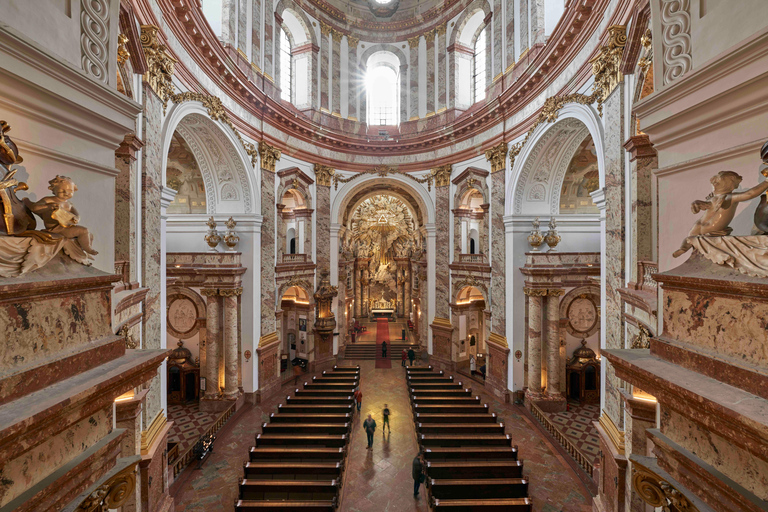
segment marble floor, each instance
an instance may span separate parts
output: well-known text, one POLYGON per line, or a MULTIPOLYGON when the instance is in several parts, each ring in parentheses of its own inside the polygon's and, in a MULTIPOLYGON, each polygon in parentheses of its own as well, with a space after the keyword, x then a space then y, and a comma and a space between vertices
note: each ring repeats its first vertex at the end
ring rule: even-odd
POLYGON ((219 412, 212 413, 208 412, 203 412, 199 410, 199 403, 177 404, 169 405, 168 410, 168 420, 174 422, 169 432, 168 441, 179 443, 178 453, 181 455, 197 442, 206 431, 218 418, 223 413, 219 412))
MULTIPOLYGON (((347 361, 346 364, 360 364, 362 372, 361 387, 364 395, 362 409, 363 416, 371 413, 378 423, 373 450, 366 450, 366 438, 360 417, 355 416, 340 508, 341 512, 368 511, 428 511, 424 489, 418 499, 414 499, 412 493, 411 462, 417 451, 415 432, 406 391, 404 371, 398 364, 389 369, 374 369, 375 361, 347 361), (381 412, 385 402, 391 410, 392 432, 382 433, 381 412)), ((230 510, 237 496, 237 480, 242 474, 242 464, 246 459, 260 425, 283 399, 286 392, 258 406, 246 406, 228 421, 219 433, 214 452, 201 470, 186 469, 172 487, 177 512, 199 512, 215 510, 230 510)), ((472 388, 506 424, 508 433, 513 437, 525 466, 524 474, 530 481, 530 494, 536 512, 591 512, 591 496, 567 464, 552 448, 548 441, 520 411, 518 406, 506 404, 487 394, 477 385, 472 388)))
POLYGON ((569 402, 569 408, 566 412, 548 414, 549 418, 562 433, 571 440, 582 454, 592 456, 596 462, 599 460, 599 453, 600 449, 597 429, 594 426, 594 422, 598 420, 600 415, 600 409, 598 404, 589 404, 581 405, 576 402, 569 402))

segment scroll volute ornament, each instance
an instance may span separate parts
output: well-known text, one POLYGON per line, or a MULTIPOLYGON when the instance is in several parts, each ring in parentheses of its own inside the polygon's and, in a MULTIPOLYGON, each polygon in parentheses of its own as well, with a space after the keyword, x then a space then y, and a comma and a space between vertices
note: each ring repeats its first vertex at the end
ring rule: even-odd
POLYGON ((600 91, 600 96, 603 102, 623 79, 623 75, 620 70, 620 65, 627 40, 626 31, 626 26, 620 25, 615 25, 608 28, 608 38, 605 45, 601 47, 598 54, 591 60, 595 91, 600 91))
POLYGON ((275 173, 276 163, 281 157, 281 151, 261 140, 258 147, 262 171, 263 170, 275 173))
POLYGON ((666 481, 646 468, 633 461, 633 475, 632 482, 635 490, 644 502, 656 508, 660 508, 664 512, 699 512, 698 508, 689 501, 688 498, 666 481))
POLYGON ((91 493, 86 498, 78 507, 74 512, 105 512, 112 509, 117 509, 124 505, 132 495, 135 488, 136 480, 136 461, 113 476, 91 493))
POLYGON ((486 159, 491 162, 491 172, 493 173, 501 171, 505 169, 506 158, 508 150, 506 142, 501 142, 501 143, 493 147, 485 152, 486 159))
POLYGON ((151 88, 160 98, 165 103, 174 92, 174 87, 172 81, 176 60, 168 53, 166 45, 162 44, 159 40, 158 35, 159 27, 152 25, 141 25, 141 32, 140 41, 146 57, 148 68, 144 78, 151 88))

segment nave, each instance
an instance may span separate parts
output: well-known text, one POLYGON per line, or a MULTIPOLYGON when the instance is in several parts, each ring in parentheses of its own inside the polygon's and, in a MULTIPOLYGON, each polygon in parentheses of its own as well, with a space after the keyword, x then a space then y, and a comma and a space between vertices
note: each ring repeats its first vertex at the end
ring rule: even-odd
MULTIPOLYGON (((375 369, 375 361, 343 361, 344 366, 360 366, 360 386, 363 396, 360 415, 356 413, 352 422, 338 510, 351 512, 376 511, 428 511, 427 490, 422 486, 419 498, 413 499, 412 459, 418 452, 417 437, 404 369, 396 363, 391 369, 375 369), (366 436, 361 424, 370 412, 377 423, 372 451, 366 450, 366 436), (390 407, 392 430, 383 434, 382 411, 385 403, 390 407)), ((262 432, 261 424, 269 421, 269 417, 294 389, 303 385, 293 386, 291 381, 277 396, 262 404, 244 406, 219 433, 215 450, 199 471, 192 464, 180 475, 171 490, 178 512, 201 512, 209 510, 229 510, 238 498, 238 484, 243 476, 243 464, 247 459, 256 435, 262 432)), ((550 512, 565 511, 580 512, 589 510, 589 493, 563 457, 555 452, 550 443, 523 412, 523 407, 502 403, 476 385, 471 390, 505 426, 513 445, 517 445, 524 470, 523 477, 529 480, 528 494, 536 511, 550 512)), ((308 382, 322 374, 305 374, 301 380, 308 382)), ((455 375, 456 382, 463 376, 455 375)))

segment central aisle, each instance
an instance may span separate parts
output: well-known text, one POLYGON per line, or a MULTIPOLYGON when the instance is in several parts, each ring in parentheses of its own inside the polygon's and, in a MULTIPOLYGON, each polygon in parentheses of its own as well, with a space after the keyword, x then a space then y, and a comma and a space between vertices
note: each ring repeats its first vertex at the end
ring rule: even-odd
POLYGON ((389 321, 386 319, 378 319, 377 322, 376 349, 376 363, 375 367, 378 369, 386 369, 391 368, 391 358, 389 352, 385 358, 382 351, 382 342, 387 342, 387 345, 391 345, 390 336, 389 321))
POLYGON ((416 434, 406 387, 404 370, 399 366, 389 370, 374 368, 374 361, 354 361, 361 366, 361 388, 363 395, 361 413, 354 418, 342 500, 340 510, 345 511, 429 511, 423 486, 419 498, 413 499, 413 482, 411 474, 412 459, 417 453, 416 434), (361 424, 370 412, 377 424, 372 451, 366 449, 366 436, 361 424), (383 436, 383 424, 382 411, 385 403, 389 405, 392 431, 383 436))

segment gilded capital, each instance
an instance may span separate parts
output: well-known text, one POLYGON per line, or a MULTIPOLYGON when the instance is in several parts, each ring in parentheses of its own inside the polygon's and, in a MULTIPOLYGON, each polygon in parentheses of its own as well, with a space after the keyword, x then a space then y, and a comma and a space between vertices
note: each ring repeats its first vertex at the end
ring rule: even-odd
POLYGON ((594 88, 596 92, 600 90, 599 95, 603 102, 623 79, 623 75, 620 70, 620 65, 627 40, 626 31, 626 26, 622 25, 615 25, 608 28, 608 37, 606 43, 599 49, 599 53, 594 58, 590 60, 594 77, 594 88))
POLYGON ((547 289, 541 288, 526 288, 528 287, 524 288, 524 294, 530 296, 535 296, 542 297, 547 295, 547 289))
POLYGON ((130 57, 130 53, 127 47, 128 39, 126 35, 122 33, 118 35, 118 40, 117 61, 119 65, 123 65, 130 57))
POLYGON ((215 288, 204 288, 200 290, 201 295, 209 297, 219 295, 219 290, 215 288))
POLYGON ((415 36, 407 39, 409 46, 411 49, 416 48, 418 48, 420 36, 415 36))
POLYGON ((439 166, 431 169, 431 176, 433 177, 436 187, 441 187, 448 186, 450 182, 450 178, 452 170, 452 165, 450 164, 439 166))
POLYGON ((165 103, 174 92, 174 87, 172 81, 176 60, 169 54, 166 46, 159 41, 158 35, 159 27, 152 25, 142 25, 140 40, 147 62, 147 71, 144 76, 144 80, 148 83, 150 87, 160 98, 165 103))
POLYGON ((323 186, 330 187, 332 179, 335 173, 335 169, 334 168, 317 163, 314 166, 315 175, 317 182, 318 186, 323 186))
POLYGON ((351 48, 357 48, 357 47, 359 43, 359 38, 349 35, 347 37, 348 42, 348 46, 351 48))
POLYGON ((427 44, 430 44, 434 42, 435 32, 436 31, 430 31, 425 34, 424 35, 425 39, 427 44))
POLYGON ((320 22, 321 34, 324 36, 328 36, 331 32, 333 30, 330 26, 325 23, 321 21, 320 22))
POLYGON ((279 160, 281 156, 281 151, 261 140, 258 148, 261 161, 261 169, 267 171, 274 173, 277 160, 279 160))
POLYGON ((343 34, 337 30, 333 29, 331 29, 332 40, 337 43, 340 43, 341 40, 344 34, 343 34))
POLYGON ((438 26, 437 25, 436 30, 438 35, 441 36, 445 35, 446 33, 447 26, 446 24, 442 24, 438 26))
POLYGON ((505 170, 506 166, 506 158, 508 150, 506 142, 502 142, 485 152, 486 159, 491 162, 491 172, 493 173, 505 170))
POLYGON ((564 289, 548 289, 547 291, 547 295, 549 296, 558 297, 564 295, 565 291, 564 289))
POLYGON ((224 289, 220 289, 218 294, 224 297, 233 297, 242 295, 243 289, 242 287, 236 287, 238 288, 224 289))

